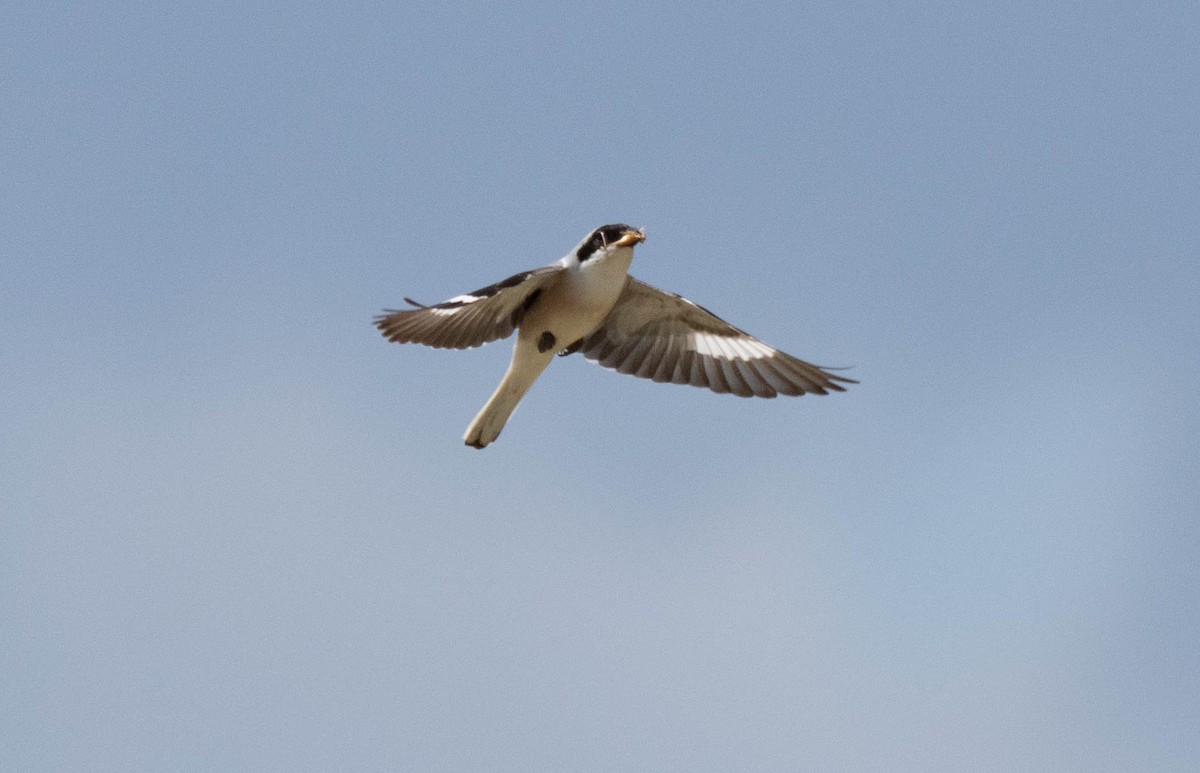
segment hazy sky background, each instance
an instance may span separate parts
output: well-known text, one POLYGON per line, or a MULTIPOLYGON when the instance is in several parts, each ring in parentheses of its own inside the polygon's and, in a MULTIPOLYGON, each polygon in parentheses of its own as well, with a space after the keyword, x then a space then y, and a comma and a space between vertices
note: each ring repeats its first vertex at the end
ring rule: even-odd
POLYGON ((0 10, 0 615, 0 769, 16 771, 335 770, 1187 771, 1200 765, 1200 17, 1195 2, 993 3, 564 4, 262 3, 23 3, 0 10), (559 258, 593 227, 618 220, 648 228, 632 273, 691 298, 785 351, 827 365, 849 365, 862 384, 839 396, 753 401, 618 376, 578 357, 555 361, 492 448, 464 448, 460 435, 504 373, 511 343, 455 353, 386 344, 369 320, 407 295, 432 303, 559 258))

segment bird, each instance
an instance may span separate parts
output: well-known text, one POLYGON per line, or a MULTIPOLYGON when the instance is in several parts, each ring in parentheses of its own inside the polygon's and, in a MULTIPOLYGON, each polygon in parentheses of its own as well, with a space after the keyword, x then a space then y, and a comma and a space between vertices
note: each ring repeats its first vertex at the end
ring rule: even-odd
POLYGON ((842 385, 859 383, 771 347, 688 299, 645 283, 628 274, 636 246, 646 241, 645 230, 618 223, 597 227, 566 255, 551 265, 524 271, 485 287, 429 306, 404 297, 411 310, 384 309, 373 321, 387 341, 453 349, 473 348, 517 334, 510 365, 498 387, 468 427, 463 438, 465 444, 481 450, 497 439, 518 404, 555 357, 578 353, 606 368, 656 381, 705 387, 715 392, 767 398, 846 391, 842 385))

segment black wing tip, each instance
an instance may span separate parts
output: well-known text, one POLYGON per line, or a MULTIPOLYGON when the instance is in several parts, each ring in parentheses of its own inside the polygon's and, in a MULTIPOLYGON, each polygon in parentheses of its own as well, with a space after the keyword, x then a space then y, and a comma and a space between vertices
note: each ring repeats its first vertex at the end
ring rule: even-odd
POLYGON ((825 377, 824 382, 803 389, 799 396, 806 394, 812 394, 825 395, 829 394, 829 390, 836 392, 843 393, 848 390, 840 384, 859 384, 860 382, 854 379, 847 377, 841 376, 828 372, 830 370, 841 370, 846 368, 827 368, 823 366, 818 366, 821 375, 825 377))
POLYGON ((401 313, 400 310, 390 309, 383 309, 380 313, 372 317, 372 325, 379 326, 396 313, 401 313))
MULTIPOLYGON (((373 317, 373 323, 377 324, 382 321, 394 315, 404 313, 410 313, 413 309, 403 309, 385 308, 378 314, 373 317)), ((426 310, 434 307, 416 301, 406 295, 403 299, 407 304, 417 310, 426 310)))
POLYGON ((860 384, 858 380, 828 372, 833 371, 847 370, 853 366, 835 367, 828 367, 822 366, 821 370, 825 372, 830 382, 827 386, 840 391, 845 391, 845 389, 834 382, 839 382, 849 384, 860 384))
POLYGON ((391 336, 393 335, 391 319, 396 313, 402 313, 395 310, 385 309, 382 313, 377 315, 372 318, 372 325, 378 329, 382 335, 390 340, 394 340, 391 336))
POLYGON ((394 317, 399 314, 406 314, 411 313, 405 310, 384 309, 382 313, 377 315, 372 318, 372 325, 378 329, 383 337, 390 342, 399 343, 410 343, 409 339, 405 338, 401 332, 396 329, 394 317))

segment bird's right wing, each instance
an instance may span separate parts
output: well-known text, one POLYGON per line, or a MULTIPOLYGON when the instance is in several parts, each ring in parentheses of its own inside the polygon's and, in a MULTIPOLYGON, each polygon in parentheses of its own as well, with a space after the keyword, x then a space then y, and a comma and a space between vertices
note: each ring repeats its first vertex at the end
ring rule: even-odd
POLYGON ((563 267, 554 265, 519 273, 493 285, 427 307, 405 298, 416 309, 410 310, 389 310, 374 319, 374 323, 388 340, 399 343, 417 343, 437 348, 471 348, 509 336, 519 324, 525 313, 541 294, 559 275, 563 267))
POLYGON ((841 383, 858 383, 775 349, 721 319, 692 301, 649 285, 629 276, 618 301, 597 330, 564 352, 581 351, 584 356, 618 372, 662 382, 693 385, 740 396, 774 397, 778 395, 827 394, 828 390, 845 391, 841 383))

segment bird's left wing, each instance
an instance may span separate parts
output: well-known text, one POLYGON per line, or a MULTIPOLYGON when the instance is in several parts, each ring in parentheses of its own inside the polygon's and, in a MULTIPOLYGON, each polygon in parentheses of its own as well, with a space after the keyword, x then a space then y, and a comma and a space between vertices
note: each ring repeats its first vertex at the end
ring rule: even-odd
POLYGON ((471 348, 509 336, 520 323, 522 318, 547 286, 553 282, 564 269, 557 264, 520 273, 492 285, 427 307, 407 299, 417 309, 411 310, 389 310, 374 319, 374 323, 388 340, 400 343, 417 343, 437 348, 471 348))
POLYGON ((779 394, 796 396, 808 393, 826 394, 828 390, 845 391, 839 383, 858 383, 773 348, 712 314, 702 307, 678 295, 660 290, 629 276, 618 300, 599 328, 563 353, 581 351, 584 356, 616 371, 658 381, 692 385, 741 396, 774 397, 779 394))

